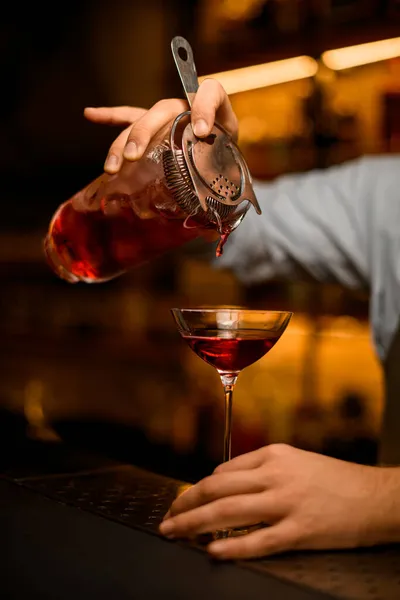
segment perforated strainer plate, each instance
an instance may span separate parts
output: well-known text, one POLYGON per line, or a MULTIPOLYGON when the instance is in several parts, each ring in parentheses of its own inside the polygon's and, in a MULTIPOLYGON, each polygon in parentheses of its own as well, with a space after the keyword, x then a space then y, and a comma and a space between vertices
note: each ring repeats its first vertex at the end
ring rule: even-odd
POLYGON ((212 189, 216 193, 220 195, 230 196, 232 199, 236 196, 239 191, 239 185, 237 185, 233 182, 229 180, 221 174, 218 174, 213 181, 209 184, 212 189))
POLYGON ((197 176, 219 196, 223 199, 235 200, 241 195, 242 181, 242 177, 240 168, 234 158, 230 145, 229 138, 221 131, 214 126, 213 133, 205 140, 196 140, 188 128, 184 134, 184 140, 190 149, 191 162, 197 176))
POLYGON ((244 202, 250 202, 260 215, 261 211, 253 190, 251 177, 246 163, 242 154, 229 135, 219 124, 215 123, 208 138, 200 140, 194 134, 190 123, 185 127, 182 138, 182 149, 196 194, 202 207, 205 211, 207 207, 206 198, 210 196, 227 206, 237 206, 244 202))

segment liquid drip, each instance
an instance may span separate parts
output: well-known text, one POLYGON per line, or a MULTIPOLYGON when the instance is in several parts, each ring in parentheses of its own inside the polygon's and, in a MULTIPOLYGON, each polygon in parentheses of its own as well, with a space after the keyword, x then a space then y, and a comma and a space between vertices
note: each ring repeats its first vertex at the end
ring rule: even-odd
POLYGON ((223 248, 231 232, 227 232, 222 234, 221 233, 220 239, 217 246, 216 251, 216 256, 217 258, 223 255, 223 248))

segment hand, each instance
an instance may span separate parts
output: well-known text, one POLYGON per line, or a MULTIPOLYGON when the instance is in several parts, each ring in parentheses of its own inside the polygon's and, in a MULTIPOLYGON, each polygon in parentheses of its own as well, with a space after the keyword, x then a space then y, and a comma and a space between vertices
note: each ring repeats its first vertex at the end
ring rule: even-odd
MULTIPOLYGON (((126 106, 94 108, 86 108, 84 112, 85 117, 91 121, 103 124, 122 126, 126 127, 111 145, 104 167, 105 171, 111 174, 117 173, 122 165, 123 158, 129 161, 135 161, 141 158, 154 137, 161 134, 168 124, 180 114, 189 109, 186 101, 178 99, 170 99, 157 102, 150 110, 126 106)), ((234 113, 228 97, 224 89, 215 79, 205 79, 200 86, 193 103, 191 120, 195 134, 201 138, 209 134, 216 119, 236 140, 238 127, 237 119, 234 113)))
POLYGON ((399 517, 395 524, 387 522, 387 513, 393 514, 392 496, 388 490, 393 486, 393 497, 399 498, 399 469, 386 469, 353 464, 279 444, 269 446, 238 457, 217 467, 213 474, 192 487, 175 500, 160 527, 161 533, 173 538, 188 537, 230 527, 242 527, 262 522, 271 525, 241 536, 213 541, 207 548, 215 558, 229 559, 257 557, 285 551, 303 549, 329 549, 372 545, 389 541, 392 536, 400 536, 399 517))

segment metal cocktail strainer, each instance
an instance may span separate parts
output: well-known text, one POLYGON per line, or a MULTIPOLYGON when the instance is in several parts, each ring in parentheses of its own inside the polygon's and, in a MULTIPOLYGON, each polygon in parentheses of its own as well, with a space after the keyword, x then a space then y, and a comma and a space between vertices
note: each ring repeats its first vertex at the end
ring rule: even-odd
MULTIPOLYGON (((184 125, 190 115, 190 110, 177 117, 172 126, 169 138, 169 147, 163 154, 163 166, 167 184, 178 204, 186 214, 205 225, 216 227, 221 234, 230 232, 240 223, 252 203, 257 213, 262 213, 254 193, 248 167, 241 152, 228 133, 216 122, 210 134, 206 139, 197 138, 194 134, 190 122, 184 125)), ((175 37, 171 42, 172 52, 190 108, 199 86, 192 50, 188 42, 183 37, 175 37)))

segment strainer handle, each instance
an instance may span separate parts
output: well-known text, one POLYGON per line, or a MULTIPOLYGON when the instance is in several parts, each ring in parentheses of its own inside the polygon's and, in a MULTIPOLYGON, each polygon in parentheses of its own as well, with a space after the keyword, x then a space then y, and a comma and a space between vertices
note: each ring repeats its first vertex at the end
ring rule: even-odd
POLYGON ((179 75, 188 101, 190 108, 199 86, 197 73, 194 61, 193 52, 191 46, 185 38, 177 36, 172 39, 171 46, 172 52, 179 75))

